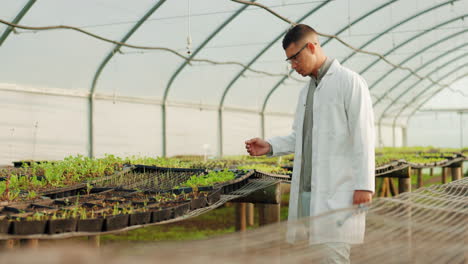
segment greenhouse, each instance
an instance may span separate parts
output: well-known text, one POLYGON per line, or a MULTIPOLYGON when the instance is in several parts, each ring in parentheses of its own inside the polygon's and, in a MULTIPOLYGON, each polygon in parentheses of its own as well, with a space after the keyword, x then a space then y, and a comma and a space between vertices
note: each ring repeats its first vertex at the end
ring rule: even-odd
POLYGON ((137 1, 107 0, 62 1, 58 0, 6 0, 0 4, 0 108, 0 145, 0 262, 23 263, 45 258, 51 263, 62 263, 64 257, 73 257, 76 244, 83 248, 76 263, 129 263, 139 259, 143 264, 159 257, 170 263, 218 261, 224 263, 315 263, 338 252, 336 242, 346 241, 348 261, 355 263, 465 263, 468 259, 468 164, 468 0, 270 0, 143 0, 137 1), (313 244, 318 237, 325 241, 326 249, 313 244), (361 225, 351 225, 359 217, 361 225), (341 239, 333 237, 335 230, 341 239))

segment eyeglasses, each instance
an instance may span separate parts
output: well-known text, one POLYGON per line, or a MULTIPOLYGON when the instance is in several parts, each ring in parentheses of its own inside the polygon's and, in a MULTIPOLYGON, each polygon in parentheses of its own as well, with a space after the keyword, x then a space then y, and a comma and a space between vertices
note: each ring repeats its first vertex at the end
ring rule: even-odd
MULTIPOLYGON (((286 59, 286 62, 291 63, 289 64, 296 63, 297 65, 298 61, 297 57, 301 52, 301 51, 305 49, 309 43, 308 41, 298 52, 291 56, 286 59)), ((312 43, 313 45, 317 45, 317 43, 312 43)))
POLYGON ((287 58, 286 61, 287 62, 291 64, 294 63, 298 63, 297 58, 297 57, 301 52, 301 51, 305 49, 306 46, 307 48, 308 43, 306 43, 300 50, 293 55, 287 58))

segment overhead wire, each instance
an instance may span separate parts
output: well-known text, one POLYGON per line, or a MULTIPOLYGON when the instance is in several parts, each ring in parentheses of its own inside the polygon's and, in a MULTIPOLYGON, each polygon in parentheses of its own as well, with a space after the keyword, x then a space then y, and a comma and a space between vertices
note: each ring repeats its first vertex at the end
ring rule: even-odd
MULTIPOLYGON (((239 62, 231 61, 227 61, 223 62, 206 59, 194 59, 183 55, 174 49, 163 47, 133 45, 109 39, 82 29, 82 28, 64 25, 52 26, 35 27, 16 24, 0 19, 0 23, 1 23, 14 28, 14 29, 18 28, 26 30, 34 30, 38 31, 64 29, 73 30, 84 34, 99 40, 129 48, 145 50, 157 50, 169 52, 185 60, 192 62, 203 62, 216 65, 238 65, 252 72, 274 77, 277 76, 285 76, 285 74, 276 74, 253 69, 239 62)), ((426 79, 432 83, 447 88, 452 91, 456 91, 444 84, 442 84, 433 80, 427 76, 422 76, 418 74, 411 68, 402 66, 402 65, 393 63, 380 53, 368 51, 356 48, 335 35, 317 32, 319 36, 333 38, 345 46, 359 53, 377 56, 383 61, 395 68, 408 71, 421 80, 426 79)), ((283 21, 292 25, 296 25, 296 23, 284 17, 270 8, 259 3, 240 0, 230 0, 237 3, 253 6, 256 6, 265 10, 283 21)), ((468 96, 466 94, 460 91, 457 92, 464 96, 468 96)), ((304 82, 301 79, 300 82, 304 82)))
MULTIPOLYGON (((332 38, 338 41, 347 47, 355 51, 355 52, 362 53, 379 57, 380 59, 396 69, 407 70, 413 75, 421 80, 425 79, 436 85, 446 88, 453 91, 448 85, 440 83, 427 76, 422 76, 418 74, 412 69, 408 67, 403 66, 399 64, 396 64, 388 60, 385 56, 381 54, 376 52, 372 52, 356 48, 343 40, 339 37, 335 35, 328 34, 319 32, 317 32, 318 35, 324 37, 332 38)), ((256 6, 260 7, 264 9, 268 12, 282 20, 292 25, 296 25, 298 24, 286 18, 267 7, 261 4, 255 2, 251 2, 240 0, 231 0, 231 1, 248 5, 256 6)), ((460 93, 464 96, 467 96, 462 92, 460 93)))

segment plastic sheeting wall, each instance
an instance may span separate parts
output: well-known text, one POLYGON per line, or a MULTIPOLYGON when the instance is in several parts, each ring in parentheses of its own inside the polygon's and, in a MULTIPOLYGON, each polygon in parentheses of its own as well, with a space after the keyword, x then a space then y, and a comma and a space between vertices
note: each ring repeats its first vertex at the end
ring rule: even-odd
POLYGON ((75 98, 0 91, 0 107, 1 111, 0 120, 0 139, 3 143, 0 153, 0 164, 7 164, 13 160, 28 159, 42 160, 55 159, 59 159, 65 156, 78 153, 83 154, 87 153, 87 130, 87 116, 83 114, 86 110, 86 106, 87 100, 83 98, 75 98))

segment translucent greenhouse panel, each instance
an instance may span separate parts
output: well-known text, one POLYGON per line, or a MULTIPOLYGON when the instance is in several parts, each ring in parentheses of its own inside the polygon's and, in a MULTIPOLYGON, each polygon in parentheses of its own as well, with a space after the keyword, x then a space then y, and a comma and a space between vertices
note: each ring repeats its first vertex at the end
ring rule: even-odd
POLYGON ((87 141, 86 100, 82 98, 76 98, 52 96, 40 94, 20 93, 14 92, 0 91, 2 114, 0 118, 0 137, 4 143, 0 157, 0 165, 11 165, 12 161, 29 159, 40 160, 57 160, 69 155, 80 154, 87 155, 87 141))
POLYGON ((150 97, 162 99, 167 82, 174 70, 175 64, 183 61, 171 54, 158 51, 140 54, 136 51, 129 51, 134 53, 127 53, 115 55, 102 72, 96 86, 96 93, 114 94, 120 96, 150 97))
MULTIPOLYGON (((230 1, 229 3, 212 0, 197 4, 191 3, 190 20, 189 20, 186 0, 182 7, 179 1, 166 1, 130 39, 129 42, 138 45, 164 47, 175 50, 184 56, 188 56, 187 49, 187 39, 190 33, 192 42, 191 53, 193 54, 197 47, 217 28, 219 24, 241 6, 230 1), (222 21, 214 23, 212 21, 222 21)), ((136 83, 136 94, 144 94, 161 98, 165 91, 172 76, 185 60, 167 51, 143 50, 138 50, 123 48, 123 55, 119 55, 117 59, 111 60, 108 67, 101 78, 99 89, 105 91, 113 90, 115 86, 125 94, 131 94, 136 83), (113 72, 122 72, 122 77, 115 78, 113 72)), ((174 94, 174 87, 169 88, 168 100, 185 101, 199 102, 198 98, 191 98, 200 94, 200 90, 189 90, 185 89, 193 85, 193 75, 190 75, 190 86, 182 83, 182 94, 174 94)), ((188 74, 184 69, 176 78, 172 86, 178 86, 178 80, 188 74)), ((208 91, 205 95, 210 93, 211 86, 204 84, 204 91, 208 91)), ((217 60, 224 61, 224 57, 218 57, 217 60)), ((207 80, 211 75, 206 75, 207 80)), ((195 59, 201 57, 195 55, 195 59)), ((192 68, 188 64, 186 68, 192 68)), ((229 70, 222 68, 224 72, 229 70)), ((199 65, 195 61, 194 65, 199 65)))
POLYGON ((245 140, 255 137, 261 137, 260 124, 260 117, 258 114, 242 113, 237 113, 225 111, 223 114, 223 149, 224 155, 247 155, 245 147, 245 140))
POLYGON ((291 114, 295 113, 299 94, 301 90, 305 85, 298 85, 293 82, 287 81, 277 88, 272 94, 267 103, 265 111, 268 113, 270 112, 291 113, 291 114))
POLYGON ((411 118, 408 127, 408 141, 411 146, 427 146, 456 148, 460 148, 463 140, 463 147, 468 146, 468 128, 467 124, 468 120, 468 114, 463 116, 462 122, 462 130, 460 129, 460 118, 458 114, 452 113, 419 113, 411 118), (460 133, 463 129, 464 133, 460 133))
MULTIPOLYGON (((20 34, 10 36, 0 50, 4 67, 0 68, 0 77, 3 81, 46 87, 79 89, 90 90, 92 78, 99 64, 111 49, 112 45, 75 31, 67 30, 36 31, 18 30, 20 34)), ((45 26, 66 25, 75 26, 110 39, 116 40, 120 39, 130 26, 127 22, 138 20, 141 15, 148 7, 150 1, 140 1, 129 7, 125 8, 124 1, 77 1, 68 2, 53 0, 38 1, 21 21, 21 25, 36 26, 45 26)))
POLYGON ((162 154, 161 141, 162 136, 161 131, 161 114, 160 107, 155 105, 108 101, 96 100, 95 117, 95 155, 101 158, 105 154, 112 154, 123 157, 133 155, 158 156, 162 154))
POLYGON ((217 111, 186 108, 169 107, 167 111, 167 156, 182 155, 202 155, 213 156, 217 155, 218 138, 217 135, 218 128, 217 124, 218 116, 217 111))
POLYGON ((282 116, 270 115, 266 115, 265 118, 265 139, 277 136, 284 136, 289 135, 292 131, 293 116, 282 116))

